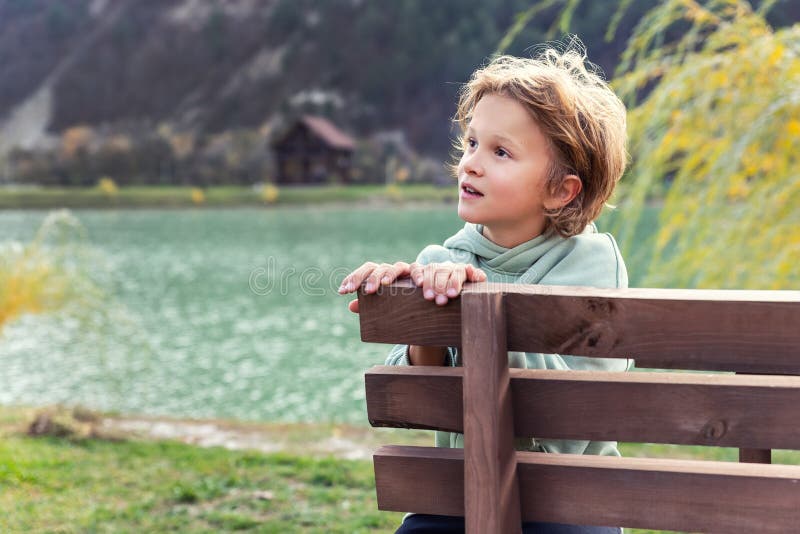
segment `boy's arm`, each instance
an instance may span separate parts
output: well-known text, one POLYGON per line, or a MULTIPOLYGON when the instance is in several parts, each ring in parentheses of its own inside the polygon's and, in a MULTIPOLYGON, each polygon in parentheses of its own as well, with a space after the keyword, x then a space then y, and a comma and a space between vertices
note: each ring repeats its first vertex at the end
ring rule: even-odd
POLYGON ((447 352, 447 347, 437 347, 419 346, 411 345, 408 350, 410 365, 424 365, 441 366, 445 364, 447 352))
POLYGON ((399 345, 395 345, 390 352, 385 363, 387 365, 427 365, 440 366, 449 364, 448 351, 447 347, 434 347, 399 345))

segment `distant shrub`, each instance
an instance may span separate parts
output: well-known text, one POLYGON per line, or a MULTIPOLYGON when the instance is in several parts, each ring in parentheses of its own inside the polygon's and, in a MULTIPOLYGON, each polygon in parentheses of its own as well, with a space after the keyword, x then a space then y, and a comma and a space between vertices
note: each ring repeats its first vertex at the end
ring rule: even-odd
POLYGON ((118 188, 115 182, 111 177, 105 176, 98 181, 97 186, 102 192, 109 196, 116 196, 118 193, 118 188))
POLYGON ((279 191, 278 187, 273 184, 269 183, 264 185, 261 189, 260 195, 264 202, 270 204, 275 203, 278 199, 279 195, 279 191))
POLYGON ((68 211, 59 211, 48 216, 32 241, 26 244, 15 242, 0 243, 0 328, 25 313, 40 313, 57 310, 68 304, 79 304, 87 302, 97 293, 90 280, 81 272, 72 243, 83 233, 83 227, 68 211))
POLYGON ((190 194, 192 202, 197 205, 205 203, 206 199, 205 193, 202 189, 198 188, 191 188, 190 194))

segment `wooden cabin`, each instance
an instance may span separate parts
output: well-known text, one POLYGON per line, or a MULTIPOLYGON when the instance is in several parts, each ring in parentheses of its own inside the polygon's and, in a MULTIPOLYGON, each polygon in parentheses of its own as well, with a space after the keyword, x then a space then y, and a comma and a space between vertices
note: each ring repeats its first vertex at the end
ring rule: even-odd
POLYGON ((354 139, 342 131, 325 118, 315 116, 303 115, 280 136, 271 143, 275 153, 277 171, 276 182, 280 185, 295 185, 341 183, 350 183, 353 152, 356 145, 354 139))

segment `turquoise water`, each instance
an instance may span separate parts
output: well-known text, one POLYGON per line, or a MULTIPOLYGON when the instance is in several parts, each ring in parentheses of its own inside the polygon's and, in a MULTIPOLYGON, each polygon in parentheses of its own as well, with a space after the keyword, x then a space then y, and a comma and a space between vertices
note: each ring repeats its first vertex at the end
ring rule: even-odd
MULTIPOLYGON (((47 404, 59 402, 121 412, 186 417, 213 417, 257 420, 366 422, 364 407, 363 370, 382 361, 389 347, 360 343, 357 317, 346 310, 348 299, 335 293, 344 274, 367 259, 378 261, 410 260, 428 243, 440 243, 462 226, 452 205, 427 208, 348 208, 314 207, 281 209, 100 211, 77 211, 73 213, 86 230, 84 264, 104 292, 103 309, 76 318, 73 314, 28 315, 8 324, 0 334, 0 404, 47 404)), ((30 240, 48 213, 37 211, 0 212, 0 241, 30 240)))
MULTIPOLYGON (((363 370, 383 360, 387 347, 360 343, 357 317, 345 309, 349 299, 335 292, 344 274, 367 258, 378 260, 412 258, 425 243, 440 242, 460 226, 452 208, 416 209, 338 209, 320 207, 270 210, 93 211, 73 212, 86 229, 93 277, 101 283, 108 309, 106 313, 78 319, 64 314, 27 316, 8 325, 0 335, 0 404, 78 403, 105 410, 190 417, 217 417, 266 420, 314 420, 363 421, 363 370)), ((45 212, 0 212, 0 241, 29 240, 47 216, 45 212)))

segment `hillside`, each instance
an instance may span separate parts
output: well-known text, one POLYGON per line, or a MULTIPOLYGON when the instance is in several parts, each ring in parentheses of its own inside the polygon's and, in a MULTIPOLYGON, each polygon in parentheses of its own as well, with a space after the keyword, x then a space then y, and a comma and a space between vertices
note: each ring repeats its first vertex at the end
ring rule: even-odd
MULTIPOLYGON (((309 112, 323 115, 360 137, 378 131, 402 130, 409 145, 419 152, 441 160, 448 150, 454 99, 459 84, 492 53, 519 13, 532 5, 531 0, 407 0, 390 2, 365 0, 0 0, 0 156, 14 147, 32 148, 55 147, 66 130, 86 124, 106 138, 120 132, 134 139, 159 128, 192 136, 194 148, 210 143, 209 136, 243 130, 267 133, 288 116, 309 112)), ((611 75, 631 29, 651 3, 646 0, 632 0, 613 42, 602 38, 620 0, 583 2, 570 27, 586 42, 591 59, 611 75)), ((552 8, 537 15, 515 41, 509 53, 527 54, 530 46, 544 41, 560 10, 552 8)), ((786 0, 775 5, 771 18, 783 23, 800 18, 800 8, 786 0)))
MULTIPOLYGON (((259 126, 281 111, 303 108, 321 112, 356 132, 402 128, 413 146, 429 152, 445 151, 456 86, 492 51, 517 14, 530 3, 521 0, 412 2, 237 0, 137 0, 3 0, 0 4, 0 60, 4 75, 0 79, 0 117, 8 120, 17 106, 31 102, 38 113, 33 114, 48 132, 59 132, 78 124, 93 125, 130 122, 169 123, 178 128, 211 132, 259 126)), ((544 24, 519 40, 529 44, 543 39, 544 24)))

